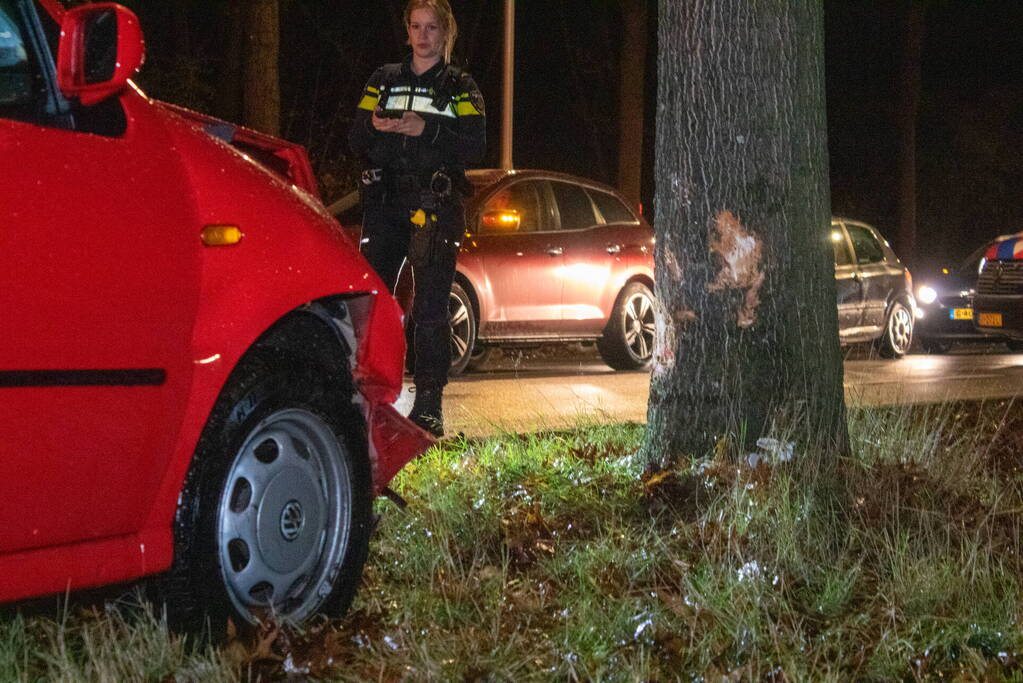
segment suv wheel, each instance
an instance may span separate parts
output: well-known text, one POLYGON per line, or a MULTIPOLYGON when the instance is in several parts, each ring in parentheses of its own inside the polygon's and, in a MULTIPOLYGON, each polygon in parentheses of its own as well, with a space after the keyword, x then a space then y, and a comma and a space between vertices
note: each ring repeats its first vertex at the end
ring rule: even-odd
POLYGON ((597 340, 598 351, 605 362, 611 367, 618 370, 632 370, 646 368, 652 359, 653 349, 654 327, 653 295, 646 286, 638 282, 631 282, 623 289, 617 299, 602 337, 597 340))
POLYGON ((193 632, 208 627, 214 640, 223 636, 228 619, 244 629, 269 618, 299 624, 319 611, 336 617, 348 609, 359 583, 371 529, 370 473, 365 455, 362 420, 350 407, 350 394, 332 371, 267 353, 248 358, 216 405, 192 462, 175 519, 175 562, 158 589, 172 627, 193 632))
POLYGON ((455 376, 463 373, 472 359, 474 349, 476 345, 476 319, 473 305, 470 298, 463 288, 457 283, 453 283, 450 294, 448 307, 451 330, 451 365, 449 371, 449 376, 455 376))
POLYGON ((885 358, 895 359, 902 358, 908 351, 912 342, 913 326, 914 322, 912 313, 903 303, 896 301, 892 306, 886 322, 884 331, 878 343, 878 353, 885 358))

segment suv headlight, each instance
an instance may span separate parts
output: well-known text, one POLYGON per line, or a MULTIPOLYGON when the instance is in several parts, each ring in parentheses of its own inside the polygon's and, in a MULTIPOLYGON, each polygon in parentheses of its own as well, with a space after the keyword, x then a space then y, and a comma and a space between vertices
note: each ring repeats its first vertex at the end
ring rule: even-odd
POLYGON ((931 287, 924 285, 919 288, 917 297, 921 303, 928 305, 934 302, 938 297, 936 290, 931 287))

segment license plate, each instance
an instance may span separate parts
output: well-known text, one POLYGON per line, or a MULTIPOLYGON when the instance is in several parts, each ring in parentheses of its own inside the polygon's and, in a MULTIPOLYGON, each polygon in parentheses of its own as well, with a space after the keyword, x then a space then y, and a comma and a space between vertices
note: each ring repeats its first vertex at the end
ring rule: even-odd
POLYGON ((987 327, 1002 327, 1002 313, 981 313, 979 313, 978 320, 980 326, 987 327))
POLYGON ((974 314, 972 308, 954 308, 950 310, 950 319, 955 320, 973 320, 974 314))

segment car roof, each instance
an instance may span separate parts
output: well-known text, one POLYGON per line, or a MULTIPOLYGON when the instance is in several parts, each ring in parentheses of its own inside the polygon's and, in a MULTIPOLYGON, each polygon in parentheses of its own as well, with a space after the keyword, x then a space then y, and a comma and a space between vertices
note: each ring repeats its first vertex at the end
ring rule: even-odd
POLYGON ((616 195, 621 195, 617 189, 604 183, 589 178, 553 171, 537 169, 472 169, 466 171, 466 177, 472 184, 480 187, 495 184, 507 178, 513 177, 518 178, 532 178, 556 180, 560 180, 604 190, 616 195))

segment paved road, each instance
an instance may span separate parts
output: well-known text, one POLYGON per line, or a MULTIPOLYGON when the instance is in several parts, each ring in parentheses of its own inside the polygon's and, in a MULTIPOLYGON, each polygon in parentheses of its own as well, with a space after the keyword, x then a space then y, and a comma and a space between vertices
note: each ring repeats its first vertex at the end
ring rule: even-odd
MULTIPOLYGON (((535 354, 531 358, 505 357, 491 363, 483 372, 469 373, 449 383, 443 402, 448 433, 463 432, 472 437, 503 431, 521 432, 572 426, 582 420, 617 421, 645 421, 648 390, 648 373, 611 371, 592 351, 576 349, 535 354)), ((887 361, 852 355, 845 361, 845 387, 849 405, 880 405, 940 402, 947 400, 993 398, 1023 395, 1023 354, 1000 353, 1002 347, 965 347, 947 355, 910 355, 899 361, 887 361)), ((407 388, 397 406, 406 411, 412 402, 407 388)))

